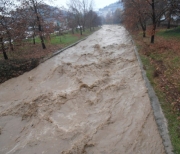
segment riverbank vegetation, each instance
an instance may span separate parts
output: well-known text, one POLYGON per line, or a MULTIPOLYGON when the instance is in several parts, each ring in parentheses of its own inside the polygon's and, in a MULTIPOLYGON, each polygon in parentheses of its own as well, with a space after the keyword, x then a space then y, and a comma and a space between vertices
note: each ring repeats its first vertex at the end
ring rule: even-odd
POLYGON ((143 38, 141 32, 136 33, 134 39, 136 43, 146 74, 150 81, 160 101, 163 112, 168 122, 168 128, 175 154, 180 154, 180 81, 180 43, 179 45, 180 37, 180 32, 179 34, 180 27, 179 27, 168 30, 163 28, 157 28, 156 39, 156 43, 154 44, 150 43, 149 40, 151 36, 148 32, 147 36, 143 38))
POLYGON ((180 24, 180 0, 130 0, 125 0, 124 3, 125 8, 123 16, 124 22, 123 22, 126 27, 133 36, 143 63, 143 66, 146 71, 146 74, 150 81, 160 101, 163 111, 168 122, 168 128, 175 154, 180 154, 180 43, 179 45, 180 37, 180 27, 178 27, 180 24))
POLYGON ((42 58, 50 55, 54 52, 67 46, 87 36, 95 31, 101 23, 100 17, 97 14, 93 9, 93 4, 92 0, 81 0, 75 1, 69 0, 68 5, 68 10, 62 7, 60 8, 48 5, 42 0, 24 0, 20 1, 8 0, 2 0, 0 8, 0 83, 1 83, 13 77, 15 77, 25 72, 30 70, 38 65, 42 58))
POLYGON ((10 58, 7 52, 14 52, 18 46, 23 47, 25 40, 32 39, 33 44, 35 45, 40 42, 43 50, 47 50, 47 41, 52 42, 51 39, 53 35, 58 36, 56 42, 53 36, 54 43, 57 44, 58 40, 63 41, 60 37, 70 31, 73 35, 78 30, 80 35, 83 35, 88 28, 91 32, 97 26, 101 25, 101 21, 99 16, 97 14, 93 9, 93 2, 90 0, 81 0, 75 1, 69 0, 68 9, 55 7, 48 5, 42 0, 24 0, 20 1, 8 0, 2 0, 0 10, 0 55, 3 55, 4 59, 7 60, 10 58))

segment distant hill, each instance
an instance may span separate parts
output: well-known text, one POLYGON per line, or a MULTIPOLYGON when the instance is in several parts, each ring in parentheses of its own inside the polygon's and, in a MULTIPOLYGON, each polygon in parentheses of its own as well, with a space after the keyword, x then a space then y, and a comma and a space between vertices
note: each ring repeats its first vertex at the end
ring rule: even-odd
POLYGON ((41 15, 44 16, 44 20, 48 22, 57 22, 58 19, 58 23, 60 18, 63 19, 61 18, 66 18, 67 14, 67 11, 63 10, 61 10, 57 7, 52 6, 45 4, 46 5, 42 5, 39 9, 40 10, 38 10, 41 15))
POLYGON ((119 9, 123 10, 123 2, 118 2, 120 1, 116 2, 104 7, 104 8, 99 9, 99 11, 97 12, 99 16, 104 16, 104 18, 107 14, 108 13, 113 13, 117 10, 115 9, 119 9))

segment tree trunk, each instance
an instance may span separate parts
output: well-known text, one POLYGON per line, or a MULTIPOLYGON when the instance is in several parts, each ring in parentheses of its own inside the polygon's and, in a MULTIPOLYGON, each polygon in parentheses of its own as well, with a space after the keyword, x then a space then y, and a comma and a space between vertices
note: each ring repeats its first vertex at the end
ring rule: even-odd
MULTIPOLYGON (((46 49, 46 47, 44 42, 44 39, 42 35, 42 26, 41 25, 40 19, 37 11, 37 8, 35 3, 33 3, 34 10, 36 15, 37 23, 38 23, 39 36, 40 36, 41 44, 42 44, 42 47, 43 49, 46 49)), ((34 2, 34 1, 33 1, 34 2)))
POLYGON ((151 43, 154 43, 154 35, 152 35, 151 38, 151 43))
POLYGON ((44 40, 42 35, 40 35, 40 38, 43 50, 44 49, 46 49, 46 47, 44 43, 44 40))
POLYGON ((143 37, 146 37, 146 30, 143 30, 143 37))
POLYGON ((13 46, 9 32, 8 33, 9 37, 8 41, 9 39, 9 45, 12 52, 14 50, 13 46))
POLYGON ((154 24, 153 27, 151 37, 151 43, 154 43, 155 36, 156 24, 154 24))
POLYGON ((12 44, 10 39, 9 43, 11 51, 15 50, 14 49, 13 44, 12 44))
POLYGON ((5 51, 3 40, 2 36, 1 38, 0 36, 1 49, 2 47, 3 55, 5 60, 8 60, 8 57, 5 51))
POLYGON ((156 20, 155 9, 154 0, 152 0, 152 15, 153 25, 151 37, 151 43, 154 43, 155 36, 156 24, 156 20))
POLYGON ((143 20, 139 19, 140 24, 143 31, 143 37, 146 37, 146 22, 142 22, 142 21, 143 20))
POLYGON ((3 51, 3 55, 5 60, 8 60, 8 57, 5 51, 3 51))
POLYGON ((11 35, 8 29, 6 27, 8 37, 9 43, 9 45, 12 52, 14 50, 13 45, 11 41, 12 39, 11 40, 11 35))
POLYGON ((146 37, 146 22, 143 27, 143 37, 146 37))
POLYGON ((35 35, 33 33, 33 43, 35 46, 36 41, 35 43, 35 35))
POLYGON ((74 28, 72 28, 72 34, 74 34, 74 28))
POLYGON ((168 17, 168 22, 167 29, 170 29, 171 25, 171 16, 172 12, 173 11, 169 10, 168 17))
POLYGON ((80 33, 82 36, 82 28, 80 26, 80 33))
POLYGON ((168 21, 167 29, 170 29, 171 27, 171 18, 169 18, 168 21))

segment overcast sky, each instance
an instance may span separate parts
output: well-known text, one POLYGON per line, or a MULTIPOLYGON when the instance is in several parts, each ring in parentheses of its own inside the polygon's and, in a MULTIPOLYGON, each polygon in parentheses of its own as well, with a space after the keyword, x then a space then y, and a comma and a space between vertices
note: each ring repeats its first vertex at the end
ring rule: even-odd
MULTIPOLYGON (((102 8, 110 4, 119 1, 117 0, 94 0, 94 9, 97 10, 100 8, 102 8)), ((62 6, 67 7, 66 4, 68 0, 53 0, 53 2, 49 3, 50 5, 55 6, 60 6, 58 7, 62 6)))

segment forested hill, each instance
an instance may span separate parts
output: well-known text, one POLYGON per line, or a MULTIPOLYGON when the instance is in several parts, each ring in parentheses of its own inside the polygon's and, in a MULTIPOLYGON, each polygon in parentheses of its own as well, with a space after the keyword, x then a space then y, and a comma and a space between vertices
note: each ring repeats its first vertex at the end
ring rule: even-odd
POLYGON ((115 12, 116 9, 119 8, 122 10, 123 10, 123 3, 121 2, 116 2, 111 4, 107 6, 106 6, 103 8, 99 9, 99 11, 111 11, 115 12))

